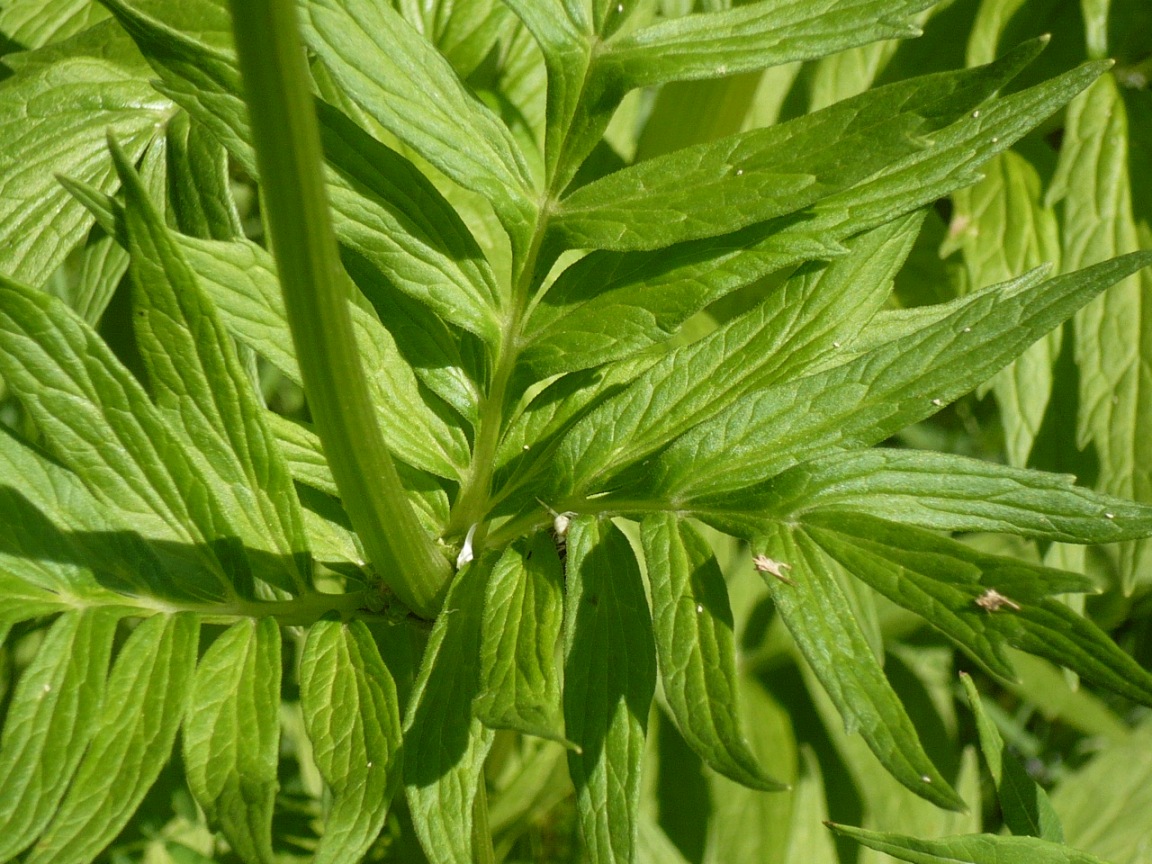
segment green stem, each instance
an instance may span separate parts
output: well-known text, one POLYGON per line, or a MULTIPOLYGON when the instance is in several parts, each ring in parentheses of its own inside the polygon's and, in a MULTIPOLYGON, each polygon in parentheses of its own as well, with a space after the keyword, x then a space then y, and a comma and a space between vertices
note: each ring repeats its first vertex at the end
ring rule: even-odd
POLYGON ((493 847, 488 815, 488 807, 485 780, 481 777, 473 811, 473 852, 475 864, 495 864, 496 860, 493 847))
POLYGON ((346 510, 377 572, 398 597, 417 613, 432 618, 438 610, 452 572, 450 565, 418 523, 381 435, 353 333, 348 306, 350 282, 342 270, 330 218, 322 167, 322 153, 294 0, 231 0, 236 44, 246 90, 269 236, 276 261, 309 406, 346 510))

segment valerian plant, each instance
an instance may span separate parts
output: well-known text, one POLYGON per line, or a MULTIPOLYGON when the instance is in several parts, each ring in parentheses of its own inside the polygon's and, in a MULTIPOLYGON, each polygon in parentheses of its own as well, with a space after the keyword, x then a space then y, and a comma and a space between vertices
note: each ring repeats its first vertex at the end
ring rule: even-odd
MULTIPOLYGON (((971 755, 942 765, 935 727, 921 736, 908 678, 947 641, 990 686, 1055 663, 1124 701, 1152 706, 1152 677, 1069 598, 1098 590, 1071 544, 1113 544, 1114 588, 1149 585, 1148 421, 1148 384, 1140 375, 1149 270, 1126 174, 1123 84, 1140 89, 1138 65, 1110 72, 1108 3, 1084 3, 1089 62, 1035 66, 1046 38, 1007 40, 1019 3, 981 3, 961 69, 899 75, 897 43, 932 19, 932 0, 714 3, 584 0, 434 2, 223 0, 38 0, 2 8, 9 75, 0 85, 0 376, 6 389, 0 450, 0 629, 7 639, 0 766, 0 861, 75 862, 149 854, 175 860, 362 860, 494 861, 527 854, 516 837, 550 818, 553 838, 575 832, 589 861, 833 861, 856 853, 818 824, 852 810, 827 804, 816 753, 838 752, 867 804, 902 802, 870 827, 832 826, 837 835, 910 862, 1097 862, 1068 846, 1055 805, 1023 770, 970 679, 963 680, 1008 837, 951 814, 981 806, 971 755), (950 405, 989 385, 999 402, 1009 464, 905 445, 950 405), (1100 460, 1098 491, 1026 466, 1062 467, 1059 429, 1075 423, 1100 460), (787 656, 795 648, 804 700, 780 704, 756 683, 755 658, 787 656), (945 198, 963 265, 911 279, 905 262, 939 239, 945 198), (708 772, 712 815, 699 842, 674 824, 693 777, 708 772), (885 657, 885 638, 923 625, 930 647, 885 657), (1078 373, 1080 412, 1063 414, 1068 364, 1078 373), (1026 136, 1066 108, 1062 140, 1026 136), (826 729, 799 751, 789 718, 826 729), (1021 139, 1051 172, 1047 201, 1021 139), (808 106, 784 99, 808 75, 808 106), (993 532, 1035 542, 992 548, 993 532)), ((1078 727, 1128 741, 1128 728, 1089 695, 1068 693, 1100 713, 1078 727)))

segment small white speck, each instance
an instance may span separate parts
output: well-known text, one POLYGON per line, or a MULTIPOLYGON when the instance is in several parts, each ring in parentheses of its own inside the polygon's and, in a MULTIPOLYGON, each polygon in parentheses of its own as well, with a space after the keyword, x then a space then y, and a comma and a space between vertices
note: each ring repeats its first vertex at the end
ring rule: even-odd
POLYGON ((1000 141, 998 137, 994 137, 991 139, 991 143, 996 144, 1000 141))
POLYGON ((526 444, 524 444, 522 449, 525 451, 529 451, 530 449, 530 445, 526 444))
POLYGON ((943 404, 941 399, 936 398, 931 400, 931 404, 935 406, 939 407, 943 404))
POLYGON ((743 169, 737 169, 736 174, 736 176, 740 176, 744 173, 743 169))
POLYGON ((1110 520, 1115 518, 1115 514, 1110 512, 1106 512, 1105 514, 1105 518, 1110 519, 1110 520))
POLYGON ((474 559, 473 538, 479 523, 474 523, 468 530, 464 543, 456 559, 456 566, 458 570, 474 559))
POLYGON ((836 348, 840 348, 842 343, 838 341, 834 341, 832 345, 836 348))
POLYGON ((43 685, 43 691, 46 693, 50 692, 52 688, 50 684, 47 683, 43 685))
POLYGON ((973 119, 979 118, 981 113, 979 109, 977 109, 973 111, 971 115, 973 119))
POLYGON ((697 614, 701 614, 704 610, 704 608, 702 604, 697 604, 696 606, 696 610, 697 614))
POLYGON ((971 327, 964 327, 963 330, 964 333, 969 333, 973 330, 972 329, 971 327))
POLYGON ((619 3, 616 8, 618 13, 622 13, 624 11, 624 7, 622 3, 619 3))
POLYGON ((571 517, 576 514, 569 512, 555 514, 553 521, 553 531, 558 537, 563 538, 567 535, 570 525, 571 517))
POLYGON ((921 775, 920 779, 921 779, 922 782, 927 783, 931 783, 931 777, 927 775, 921 775))
POLYGON ((373 767, 373 763, 374 762, 370 761, 366 763, 366 767, 370 769, 371 768, 373 767))
POLYGON ((728 69, 727 65, 719 65, 716 70, 716 74, 723 75, 727 73, 728 69))

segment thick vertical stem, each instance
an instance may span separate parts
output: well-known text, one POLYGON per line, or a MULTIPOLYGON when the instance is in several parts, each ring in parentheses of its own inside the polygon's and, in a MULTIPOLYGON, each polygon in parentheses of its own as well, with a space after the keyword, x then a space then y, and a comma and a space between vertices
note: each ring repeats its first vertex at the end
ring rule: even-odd
POLYGON ((309 406, 346 509, 374 567, 398 597, 420 615, 435 615, 452 572, 449 564, 416 519, 379 430, 353 333, 348 306, 349 282, 341 267, 331 222, 323 176, 322 153, 294 0, 231 0, 235 37, 250 115, 268 227, 309 406))

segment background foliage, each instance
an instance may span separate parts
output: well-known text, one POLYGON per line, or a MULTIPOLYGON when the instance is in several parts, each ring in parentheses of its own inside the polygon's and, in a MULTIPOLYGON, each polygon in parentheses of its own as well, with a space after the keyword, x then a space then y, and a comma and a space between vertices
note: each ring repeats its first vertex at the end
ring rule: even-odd
POLYGON ((268 252, 257 180, 266 167, 250 127, 227 8, 210 0, 16 0, 0 3, 5 68, 0 94, 0 372, 5 386, 0 444, 0 860, 503 861, 1038 862, 1152 862, 1152 641, 1152 454, 1149 449, 1152 269, 1132 251, 1152 248, 1152 10, 1142 0, 990 0, 729 4, 722 2, 313 2, 301 4, 335 234, 353 291, 349 325, 372 415, 407 511, 443 567, 475 555, 443 592, 405 593, 331 460, 301 395, 316 358, 290 337, 279 279, 288 251, 268 252))

